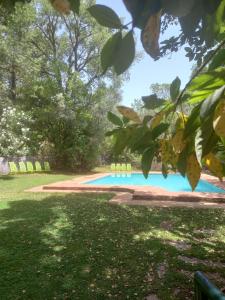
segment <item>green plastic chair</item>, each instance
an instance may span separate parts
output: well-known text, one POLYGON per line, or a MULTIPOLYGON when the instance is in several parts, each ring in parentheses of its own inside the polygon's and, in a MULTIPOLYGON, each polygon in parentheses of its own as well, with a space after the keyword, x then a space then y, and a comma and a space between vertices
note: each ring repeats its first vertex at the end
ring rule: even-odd
POLYGON ((14 162, 10 162, 8 163, 9 165, 11 175, 12 174, 18 173, 18 169, 16 164, 14 162))
POLYGON ((116 166, 116 171, 119 172, 121 171, 121 164, 117 163, 116 166))
POLYGON ((121 168, 122 171, 127 171, 127 167, 125 163, 122 163, 121 168))
POLYGON ((132 170, 131 164, 127 164, 127 171, 129 172, 133 171, 132 170))
POLYGON ((32 162, 28 162, 26 163, 27 167, 27 171, 31 173, 35 171, 34 170, 33 163, 32 162))
POLYGON ((43 171, 41 165, 39 161, 36 161, 35 164, 35 171, 38 172, 42 172, 43 171))
POLYGON ((113 173, 114 172, 116 171, 116 167, 115 163, 112 163, 110 167, 110 169, 113 173))
POLYGON ((49 162, 45 161, 44 164, 44 169, 46 172, 50 172, 51 171, 49 162))
POLYGON ((24 162, 19 162, 19 165, 20 173, 26 173, 27 171, 26 167, 24 162))

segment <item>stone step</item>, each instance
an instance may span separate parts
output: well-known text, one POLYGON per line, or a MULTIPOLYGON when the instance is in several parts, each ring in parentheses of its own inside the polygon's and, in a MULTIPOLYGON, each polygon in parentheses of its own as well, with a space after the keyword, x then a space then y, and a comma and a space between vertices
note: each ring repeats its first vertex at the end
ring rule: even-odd
POLYGON ((76 185, 78 186, 72 185, 68 185, 66 186, 62 184, 63 185, 47 185, 42 187, 44 191, 45 190, 59 190, 64 191, 62 190, 67 190, 74 191, 72 190, 90 191, 96 191, 115 192, 127 192, 132 193, 135 191, 133 190, 128 188, 120 187, 114 186, 116 187, 110 187, 86 186, 82 186, 76 185))
POLYGON ((224 203, 225 205, 225 199, 221 196, 220 195, 216 196, 214 194, 213 198, 211 195, 207 194, 201 196, 197 195, 198 196, 183 193, 182 195, 173 193, 163 194, 152 193, 148 192, 136 191, 133 194, 133 200, 137 200, 156 201, 167 201, 186 202, 208 202, 206 201, 213 203, 224 203))

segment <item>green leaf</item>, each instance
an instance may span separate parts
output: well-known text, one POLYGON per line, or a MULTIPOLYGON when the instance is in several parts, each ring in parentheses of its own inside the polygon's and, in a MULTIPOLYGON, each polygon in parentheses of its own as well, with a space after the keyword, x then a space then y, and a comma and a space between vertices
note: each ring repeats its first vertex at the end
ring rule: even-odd
POLYGON ((177 98, 179 95, 180 91, 181 81, 179 77, 176 77, 173 81, 170 87, 170 96, 172 101, 175 102, 177 98))
POLYGON ((187 166, 187 159, 189 152, 189 147, 187 147, 189 146, 185 147, 183 151, 179 154, 179 157, 177 163, 177 168, 180 173, 183 177, 185 177, 187 166))
POLYGON ((213 114, 205 118, 203 123, 201 124, 202 138, 203 138, 202 145, 202 151, 203 151, 202 155, 203 157, 213 150, 219 139, 219 138, 215 133, 214 129, 213 128, 213 114))
POLYGON ((197 131, 195 138, 195 150, 197 159, 200 166, 202 166, 202 162, 203 146, 203 140, 204 140, 202 135, 202 131, 200 127, 197 131))
POLYGON ((142 100, 144 103, 144 107, 147 109, 154 109, 159 107, 165 104, 166 102, 166 100, 158 98, 156 94, 153 94, 148 96, 144 96, 143 95, 142 100))
POLYGON ((187 91, 191 94, 189 103, 196 103, 200 102, 205 99, 209 96, 217 89, 224 85, 225 85, 225 70, 224 68, 220 68, 213 71, 201 74, 194 79, 187 91))
POLYGON ((113 150, 117 156, 118 155, 121 154, 124 149, 126 148, 128 141, 130 137, 130 136, 129 132, 125 129, 119 129, 121 130, 117 130, 117 131, 114 135, 116 139, 115 146, 114 144, 113 150))
POLYGON ((159 125, 155 127, 152 131, 152 139, 156 139, 157 138, 168 129, 169 125, 170 124, 164 123, 160 123, 159 125))
POLYGON ((153 144, 145 150, 142 156, 141 164, 144 177, 147 178, 150 170, 151 168, 152 162, 155 154, 156 146, 157 145, 153 144))
POLYGON ((77 14, 79 14, 80 4, 80 0, 69 0, 72 11, 76 13, 77 14))
POLYGON ((149 124, 148 123, 152 118, 152 116, 150 115, 146 115, 143 119, 143 124, 145 125, 149 124))
POLYGON ((165 179, 168 177, 168 170, 165 164, 162 164, 162 174, 165 179))
POLYGON ((104 5, 96 4, 98 5, 94 5, 88 8, 89 13, 93 16, 100 25, 110 28, 118 29, 122 29, 123 26, 118 15, 110 8, 104 5))
POLYGON ((217 104, 221 98, 224 94, 225 89, 225 85, 218 89, 204 101, 202 103, 200 111, 200 115, 201 119, 204 119, 209 116, 209 114, 213 112, 214 111, 217 104))
MULTIPOLYGON (((205 23, 203 27, 203 35, 205 39, 206 45, 209 48, 213 46, 214 46, 214 42, 217 38, 219 34, 221 31, 221 27, 223 23, 224 19, 225 5, 225 1, 220 1, 220 3, 215 12, 216 13, 206 15, 204 19, 203 17, 203 23, 205 18, 205 23)), ((216 1, 209 1, 212 2, 218 2, 216 1)))
POLYGON ((104 73, 109 67, 113 66, 113 64, 117 54, 117 49, 122 39, 122 35, 120 31, 110 37, 104 46, 101 52, 101 65, 104 73))
POLYGON ((118 49, 116 53, 116 58, 113 64, 116 74, 119 75, 126 71, 129 68, 133 61, 135 57, 135 43, 133 35, 133 31, 129 31, 123 38, 120 42, 119 48, 118 49))
POLYGON ((151 133, 149 129, 145 126, 139 126, 137 127, 133 127, 131 131, 131 135, 129 141, 129 146, 131 150, 131 151, 142 150, 146 148, 145 142, 146 140, 146 134, 149 138, 150 141, 151 139, 151 133))
POLYGON ((205 1, 204 6, 205 11, 209 14, 214 14, 218 7, 220 3, 220 1, 216 0, 217 1, 213 1, 207 0, 209 1, 205 1))
POLYGON ((200 125, 200 120, 199 116, 200 110, 201 105, 197 105, 197 106, 193 108, 185 126, 184 135, 184 139, 188 137, 189 135, 194 134, 197 129, 200 125))
POLYGON ((187 103, 191 105, 195 105, 200 103, 204 100, 212 93, 212 89, 206 90, 208 89, 202 89, 204 90, 195 91, 193 94, 189 95, 189 97, 187 103))
POLYGON ((219 67, 222 67, 220 66, 225 64, 225 49, 221 49, 213 59, 209 66, 208 70, 211 71, 219 67))
POLYGON ((109 131, 105 133, 105 136, 108 137, 113 135, 119 131, 119 129, 116 129, 109 131))
POLYGON ((122 121, 118 116, 111 112, 108 112, 107 116, 109 121, 115 125, 122 127, 123 126, 123 122, 122 121))
POLYGON ((122 120, 124 124, 124 125, 128 124, 130 120, 124 116, 123 115, 122 120))

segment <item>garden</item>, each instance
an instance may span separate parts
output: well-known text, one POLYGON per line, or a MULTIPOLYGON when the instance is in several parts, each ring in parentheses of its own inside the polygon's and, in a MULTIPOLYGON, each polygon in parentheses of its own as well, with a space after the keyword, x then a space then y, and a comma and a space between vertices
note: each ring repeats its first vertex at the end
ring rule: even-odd
POLYGON ((225 239, 225 210, 215 209, 161 208, 120 206, 109 204, 112 194, 102 194, 84 193, 80 194, 30 193, 23 191, 34 186, 72 178, 74 175, 40 175, 35 174, 4 177, 0 179, 1 188, 0 205, 0 222, 1 258, 0 291, 2 299, 136 299, 143 299, 150 295, 157 295, 159 299, 193 299, 193 273, 197 270, 204 271, 210 279, 220 287, 224 288, 225 266, 225 255, 224 251, 225 239))
POLYGON ((0 4, 0 263, 0 298, 4 300, 25 299, 105 299, 158 300, 188 299, 203 300, 225 299, 225 186, 223 181, 225 172, 225 0, 210 1, 160 0, 123 0, 117 2, 105 0, 3 0, 0 4), (148 77, 149 95, 136 97, 138 88, 142 88, 148 77), (183 55, 189 62, 190 72, 184 69, 183 55), (180 74, 173 75, 180 62, 180 74), (169 69, 167 60, 173 59, 169 69), (165 83, 160 78, 167 78, 165 83))

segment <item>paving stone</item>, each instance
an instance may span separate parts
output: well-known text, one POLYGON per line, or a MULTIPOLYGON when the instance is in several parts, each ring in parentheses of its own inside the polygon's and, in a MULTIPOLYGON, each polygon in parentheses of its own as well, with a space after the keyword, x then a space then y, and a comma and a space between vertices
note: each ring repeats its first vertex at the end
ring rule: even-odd
POLYGON ((168 230, 168 231, 173 229, 173 223, 171 221, 167 220, 168 221, 164 221, 160 223, 160 227, 166 230, 168 230))
POLYGON ((161 279, 162 279, 165 275, 167 271, 168 267, 168 263, 165 261, 163 262, 157 266, 157 274, 160 280, 161 279))
POLYGON ((179 270, 180 273, 184 275, 190 279, 193 279, 194 277, 194 272, 189 271, 181 269, 182 270, 179 270))
POLYGON ((173 292, 173 296, 178 296, 180 294, 181 290, 178 288, 176 288, 173 292))
POLYGON ((200 234, 213 235, 215 232, 216 231, 211 229, 199 228, 201 229, 197 229, 193 231, 195 234, 200 234))
POLYGON ((204 273, 209 279, 210 280, 214 282, 215 285, 215 283, 220 284, 224 284, 225 280, 222 276, 221 278, 221 275, 218 273, 204 272, 204 273))
POLYGON ((183 251, 191 249, 192 246, 189 244, 188 244, 184 241, 167 241, 166 243, 174 247, 178 250, 179 250, 183 251))
POLYGON ((225 264, 220 262, 215 262, 207 260, 203 260, 193 257, 189 258, 191 257, 182 256, 180 255, 179 254, 178 259, 188 264, 195 265, 201 264, 209 267, 216 268, 225 268, 225 264))

